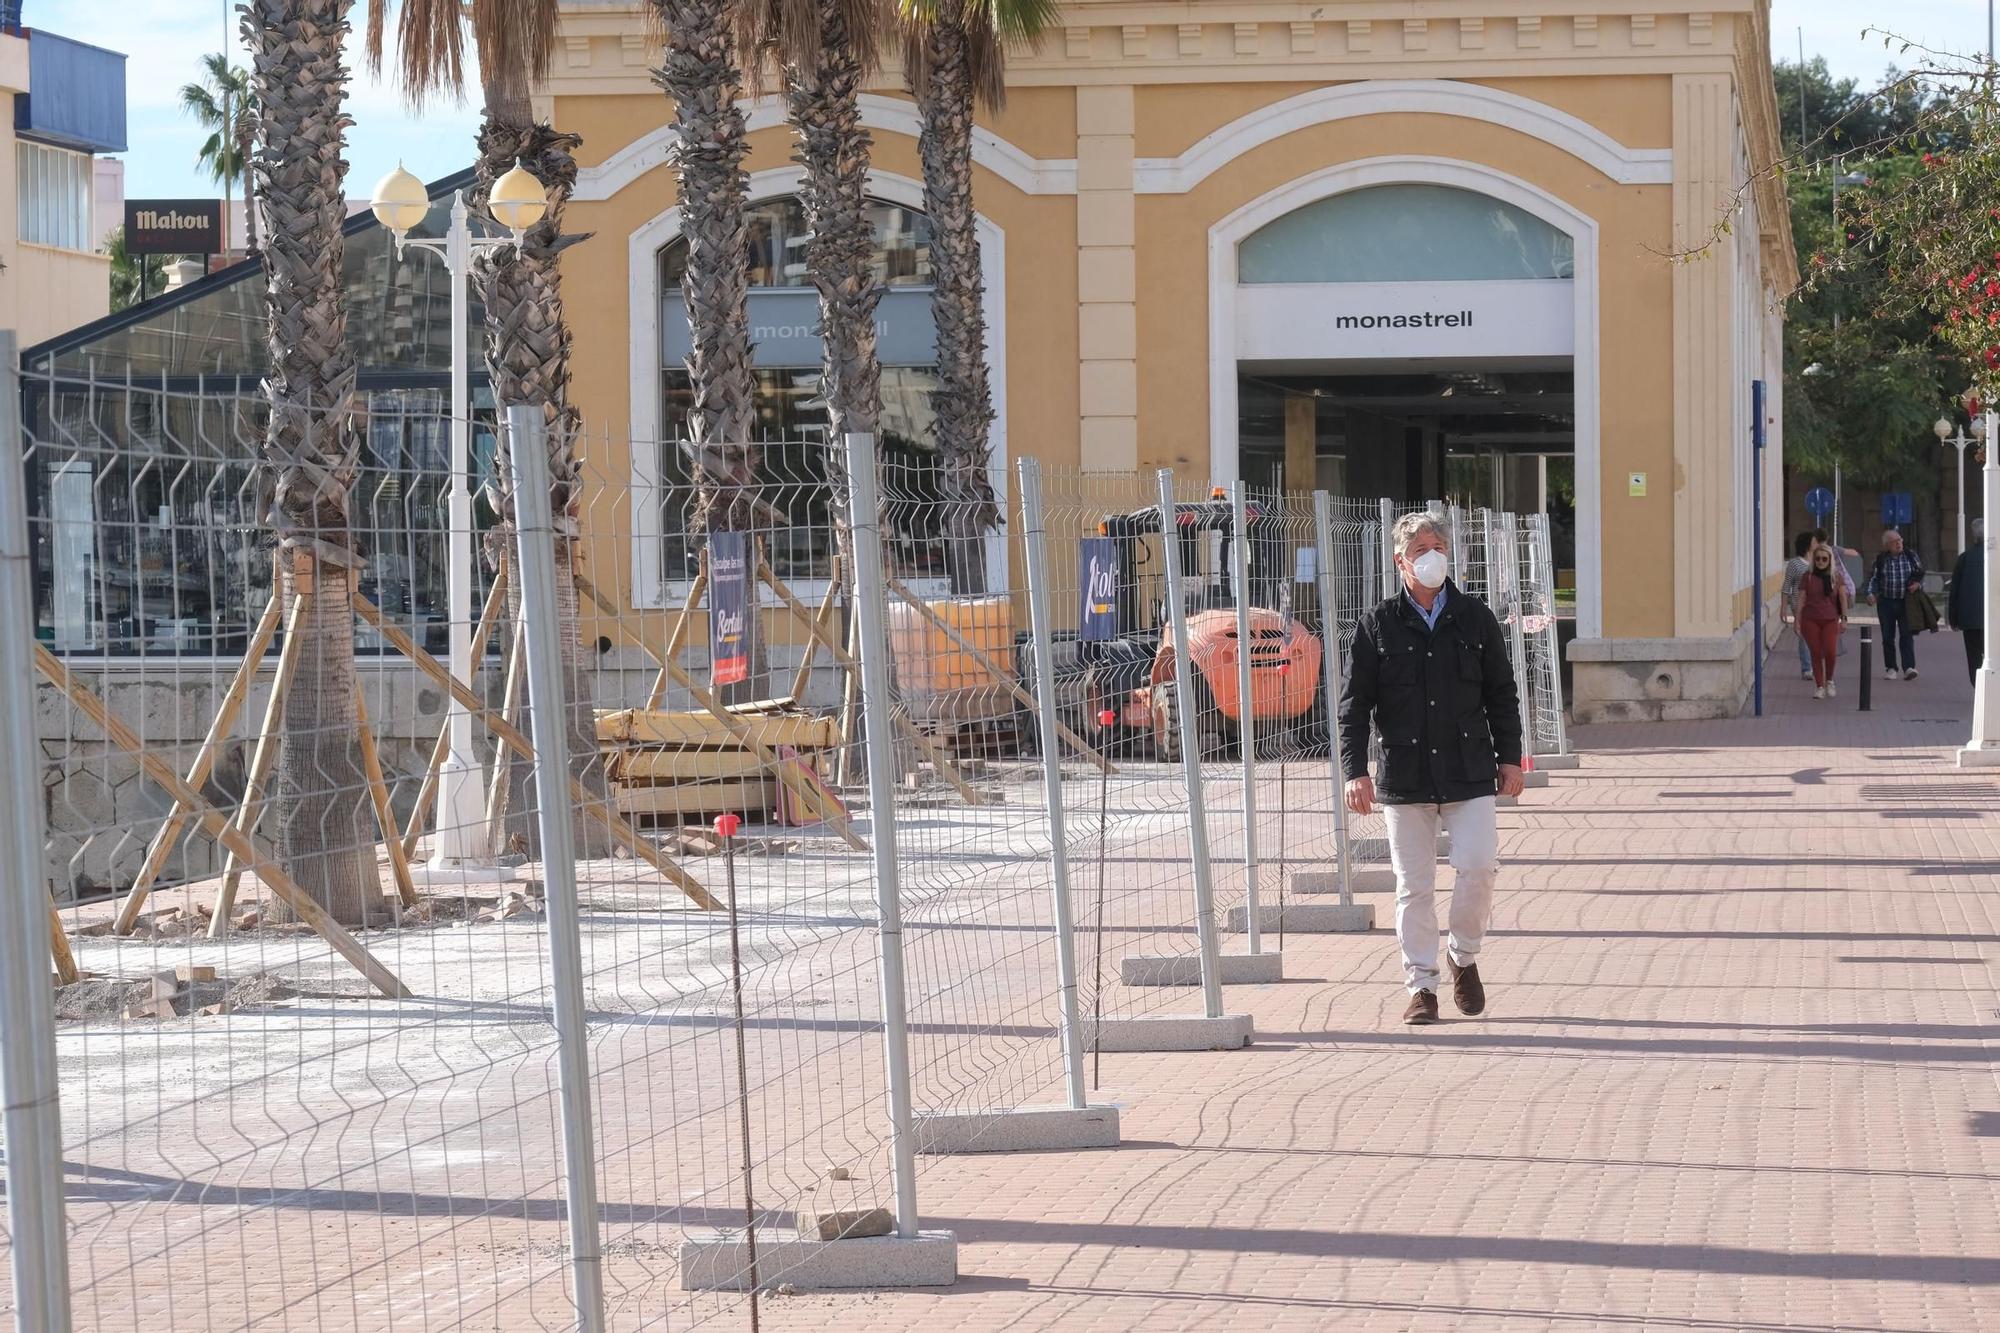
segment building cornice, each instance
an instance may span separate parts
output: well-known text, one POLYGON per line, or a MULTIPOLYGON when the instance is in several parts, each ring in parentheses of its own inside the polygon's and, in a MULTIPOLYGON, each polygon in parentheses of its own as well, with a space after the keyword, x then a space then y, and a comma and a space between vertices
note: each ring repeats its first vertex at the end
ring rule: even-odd
MULTIPOLYGON (((1490 0, 1329 0, 1313 6, 1211 0, 1199 5, 1073 0, 1062 9, 1063 23, 1033 48, 1010 52, 1008 82, 1015 87, 1208 82, 1325 82, 1365 78, 1496 78, 1730 71, 1735 29, 1747 19, 1761 24, 1765 0, 1706 0, 1702 3, 1609 4, 1601 0, 1546 0, 1530 7, 1490 0)), ((561 96, 656 92, 649 73, 659 54, 640 4, 569 1, 562 13, 563 56, 550 71, 543 91, 561 96)), ((892 50, 875 86, 901 87, 892 50)))

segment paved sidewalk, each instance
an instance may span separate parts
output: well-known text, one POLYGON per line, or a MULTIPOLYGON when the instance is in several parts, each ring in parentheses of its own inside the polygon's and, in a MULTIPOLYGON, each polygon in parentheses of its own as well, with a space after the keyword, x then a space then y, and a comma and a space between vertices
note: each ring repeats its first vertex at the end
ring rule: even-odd
POLYGON ((1502 816, 1506 871, 1484 968, 1493 999, 1487 1017, 1404 1030, 1391 937, 1289 937, 1286 984, 1230 989, 1231 1006, 1256 1013, 1260 1044, 1243 1053, 1106 1057, 1106 1094, 1125 1104, 1126 1146, 1114 1152, 940 1162, 922 1178, 926 1222, 960 1233, 963 1280, 947 1292, 767 1298, 766 1328, 982 1330, 1738 1328, 2000 1329, 2000 1016, 1994 991, 2000 957, 2000 777, 1958 773, 1948 762, 1970 709, 1957 640, 1927 635, 1918 682, 1874 681, 1874 712, 1857 713, 1851 650, 1839 700, 1813 702, 1780 642, 1764 720, 1586 730, 1586 765, 1502 816))

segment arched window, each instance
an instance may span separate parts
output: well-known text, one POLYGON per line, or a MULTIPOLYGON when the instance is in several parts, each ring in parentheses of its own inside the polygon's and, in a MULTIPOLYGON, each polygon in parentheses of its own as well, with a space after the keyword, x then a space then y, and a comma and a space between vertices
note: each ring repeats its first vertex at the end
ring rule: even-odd
MULTIPOLYGON (((791 522, 764 535, 773 567, 786 580, 823 578, 830 558, 830 508, 824 470, 827 418, 820 392, 819 298, 807 272, 808 226, 799 200, 787 197, 757 203, 747 210, 750 328, 755 385, 754 430, 762 450, 763 498, 791 522)), ((920 211, 873 199, 867 207, 875 238, 875 273, 884 289, 876 313, 882 411, 878 441, 890 514, 933 512, 937 470, 931 399, 936 380, 929 220, 920 211)), ((693 578, 697 555, 687 535, 693 500, 692 477, 678 441, 685 439, 694 386, 684 363, 691 343, 683 286, 688 264, 688 243, 679 237, 656 252, 660 298, 662 532, 665 576, 672 583, 693 578)), ((917 576, 935 563, 920 521, 898 524, 913 542, 902 571, 917 576)))
POLYGON ((1429 184, 1394 184, 1349 191, 1313 202, 1273 221, 1240 242, 1238 252, 1238 282, 1245 284, 1453 281, 1567 279, 1574 278, 1574 244, 1568 235, 1510 203, 1468 190, 1429 184))

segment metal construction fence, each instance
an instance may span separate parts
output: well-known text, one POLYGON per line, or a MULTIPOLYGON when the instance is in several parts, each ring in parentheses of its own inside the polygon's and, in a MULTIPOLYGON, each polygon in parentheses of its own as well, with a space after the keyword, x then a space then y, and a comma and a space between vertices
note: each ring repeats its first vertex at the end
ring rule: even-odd
MULTIPOLYGON (((1392 587, 1395 503, 1020 465, 985 488, 909 442, 856 437, 706 450, 567 436, 537 408, 460 421, 422 394, 366 394, 351 418, 272 417, 262 397, 53 378, 9 394, 0 529, 10 883, 0 990, 14 1306, 33 1328, 118 1328, 156 1316, 200 1328, 691 1328, 754 1322, 759 1289, 951 1280, 954 1243, 924 1223, 925 1166, 953 1153, 1117 1143, 1116 1062, 1165 1040, 1196 1053, 1249 1040, 1226 1006, 1224 983, 1277 978, 1286 936, 1388 863, 1381 822, 1343 811, 1333 733, 1345 634, 1392 587)), ((1538 752, 1565 746, 1548 526, 1540 517, 1444 508, 1458 585, 1493 605, 1507 631, 1538 752)))

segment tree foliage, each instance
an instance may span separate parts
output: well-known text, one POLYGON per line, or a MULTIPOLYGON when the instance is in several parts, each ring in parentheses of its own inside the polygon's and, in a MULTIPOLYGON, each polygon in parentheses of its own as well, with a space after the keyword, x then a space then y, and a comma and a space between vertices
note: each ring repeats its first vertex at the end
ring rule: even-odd
POLYGON ((107 246, 110 259, 110 308, 112 312, 124 310, 140 301, 142 288, 147 294, 157 294, 165 288, 165 257, 157 255, 133 256, 126 247, 124 229, 120 226, 112 230, 107 237, 107 246))
POLYGON ((1873 261, 1868 245, 1855 243, 1856 216, 1874 200, 1895 197, 1925 170, 1915 142, 1937 124, 1934 91, 1923 81, 1891 70, 1878 88, 1862 91, 1852 79, 1832 80, 1822 58, 1803 66, 1781 62, 1775 70, 1787 148, 1787 188, 1794 242, 1805 270, 1806 282, 1794 296, 1786 327, 1786 451, 1793 468, 1808 475, 1830 476, 1836 466, 1857 486, 1923 489, 1933 485, 1938 461, 1931 424, 1966 381, 1928 314, 1897 294, 1889 267, 1873 261))

